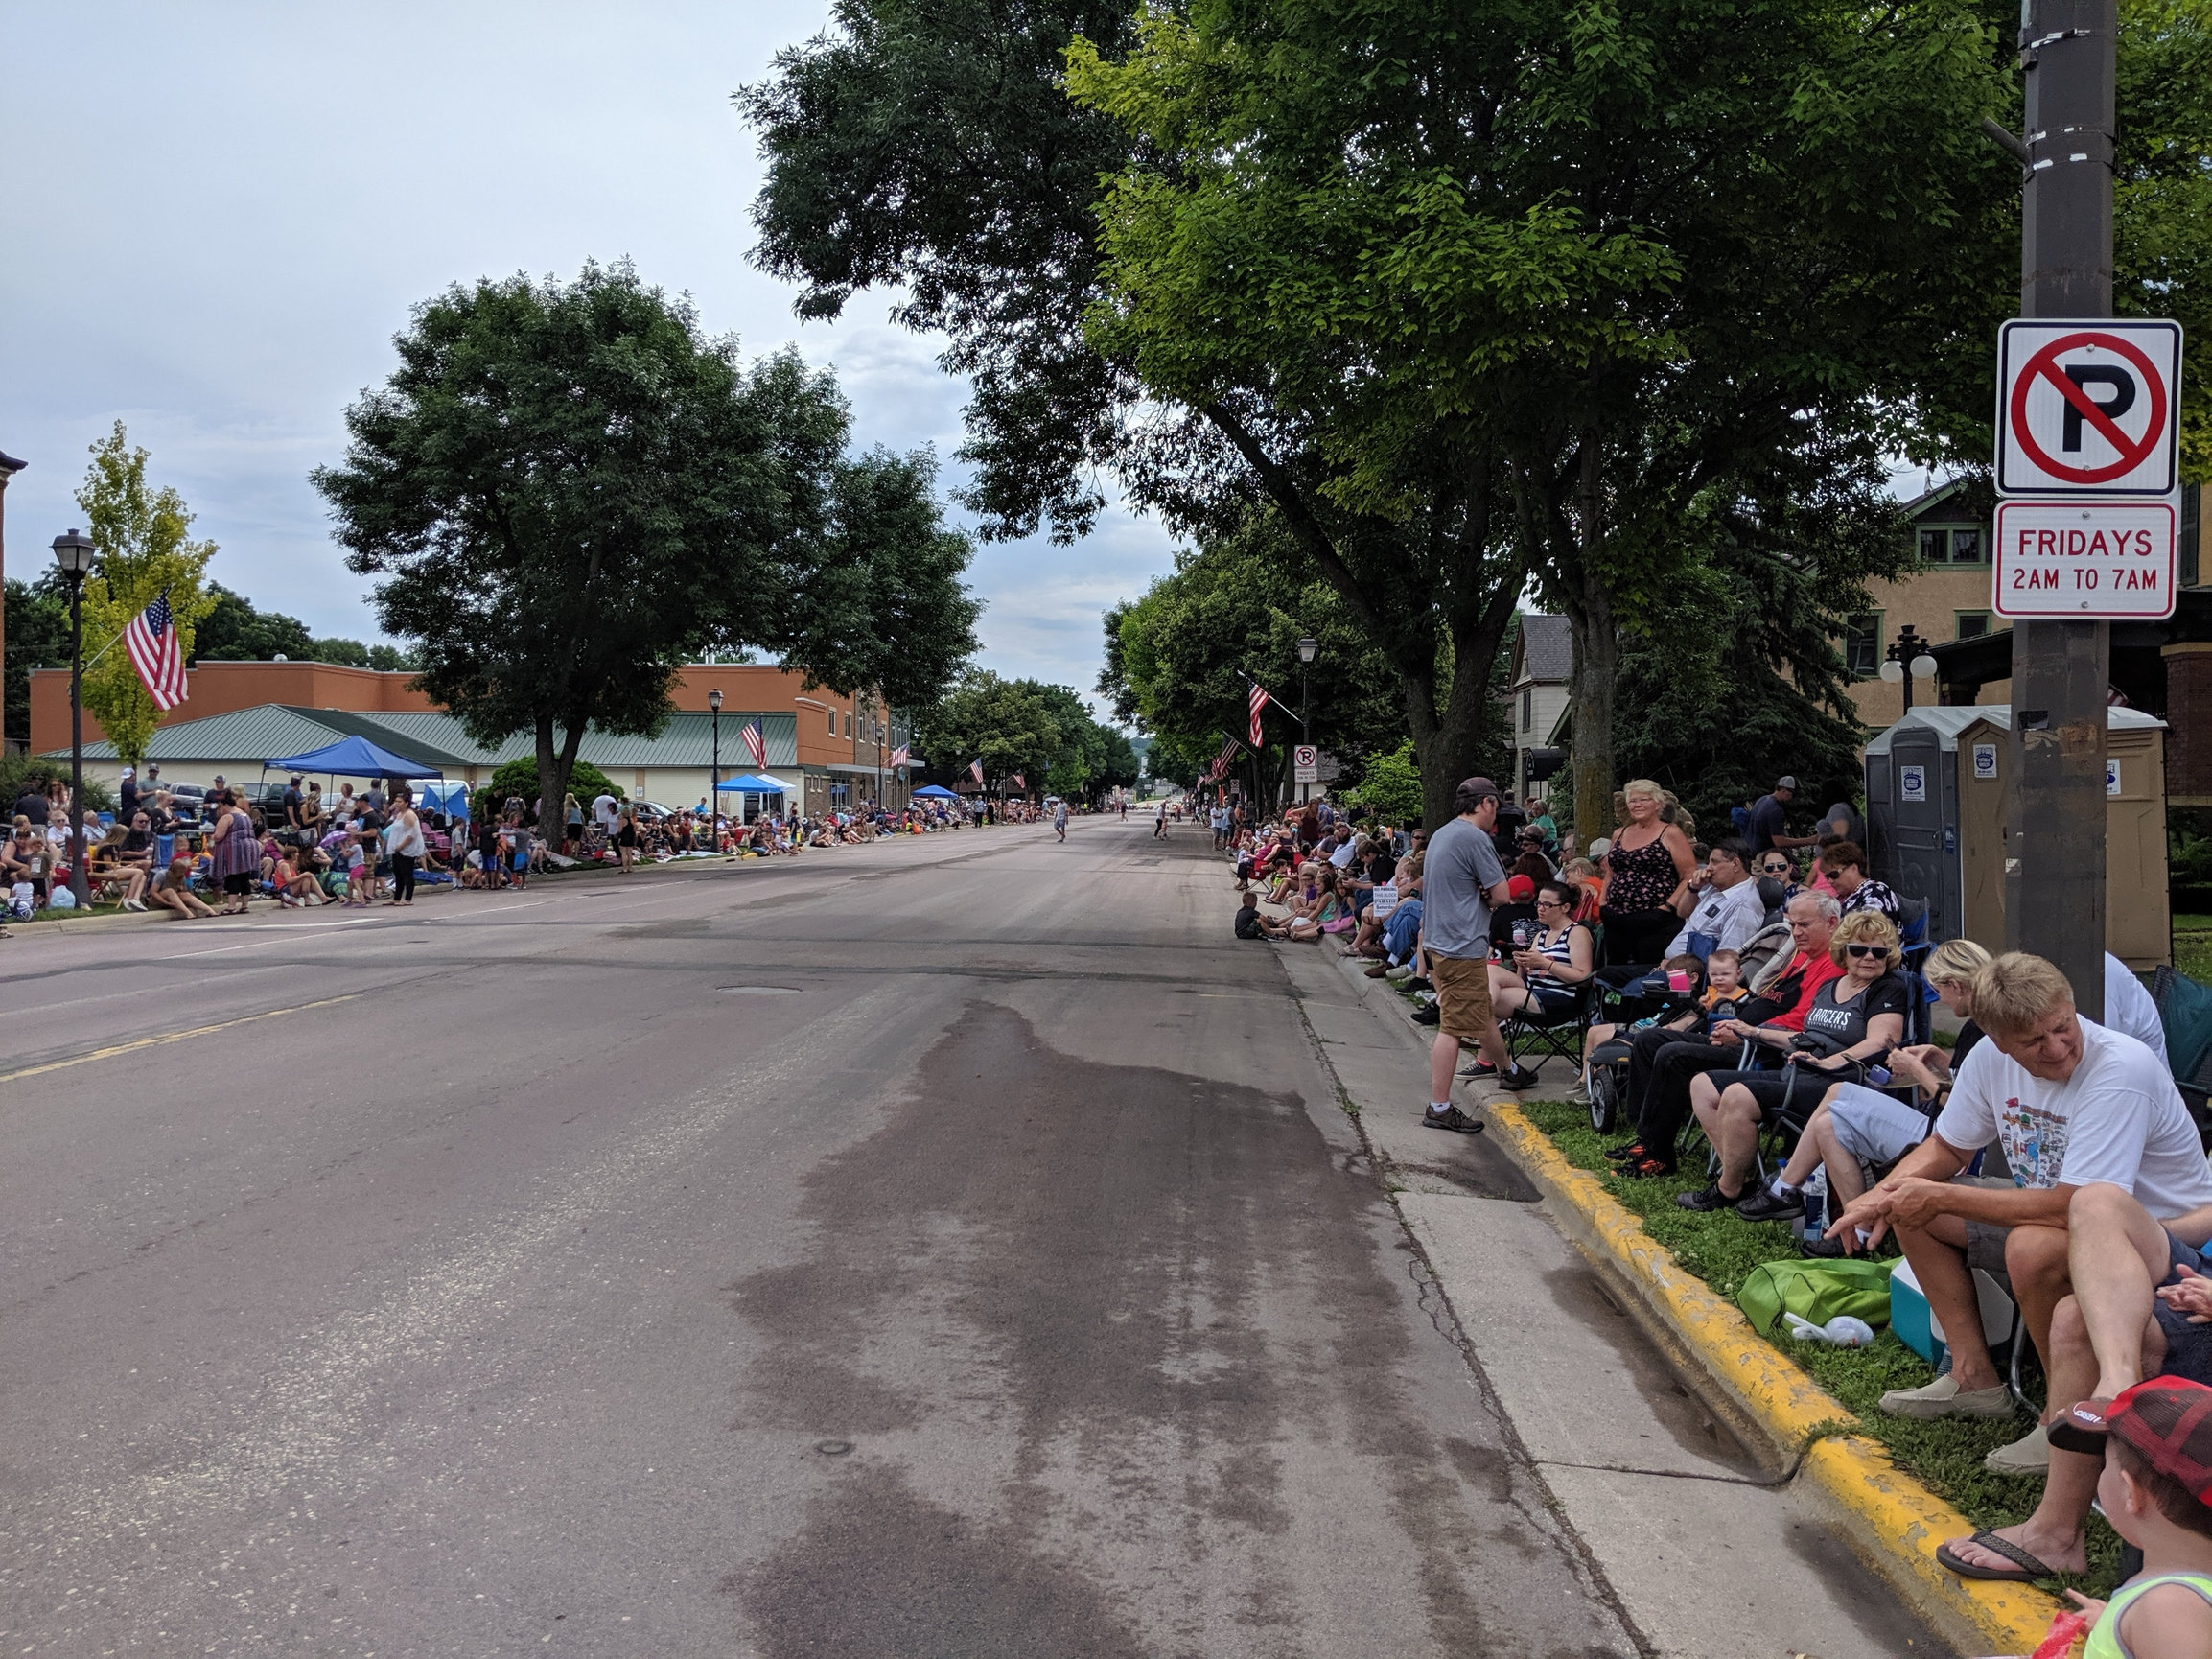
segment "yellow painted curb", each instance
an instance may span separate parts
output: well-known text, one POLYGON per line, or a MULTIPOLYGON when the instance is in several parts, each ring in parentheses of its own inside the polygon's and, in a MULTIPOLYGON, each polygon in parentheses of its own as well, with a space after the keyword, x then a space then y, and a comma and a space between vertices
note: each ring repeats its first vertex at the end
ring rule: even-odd
MULTIPOLYGON (((1851 1420, 1851 1414, 1750 1325, 1738 1309, 1684 1270, 1595 1177, 1570 1164, 1548 1137, 1506 1100, 1486 1101, 1486 1117, 1539 1183, 1581 1213, 1599 1241, 1640 1285, 1687 1346, 1723 1382, 1783 1447, 1797 1449, 1821 1426, 1851 1420)), ((2061 1603, 2029 1585, 1962 1581, 1934 1559, 1938 1544, 1973 1531, 1973 1524, 1896 1465, 1877 1442, 1852 1436, 1817 1439, 1806 1452, 1803 1467, 1857 1522, 1870 1545, 1893 1559, 1941 1605, 1980 1631, 1996 1653, 2026 1654, 2041 1640, 2061 1603)))

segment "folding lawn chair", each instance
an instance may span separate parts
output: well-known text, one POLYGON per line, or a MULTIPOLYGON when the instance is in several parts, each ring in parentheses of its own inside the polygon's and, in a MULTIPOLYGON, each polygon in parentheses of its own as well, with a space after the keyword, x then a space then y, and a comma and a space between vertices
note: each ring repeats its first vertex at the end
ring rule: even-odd
POLYGON ((1538 1011, 1530 1004, 1516 1010, 1501 1022, 1501 1032, 1509 1054, 1518 1061, 1524 1053, 1541 1051, 1534 1069, 1540 1069, 1546 1058, 1560 1058, 1579 1072, 1585 1036, 1600 1005, 1604 990, 1602 983, 1591 978, 1575 988, 1575 995, 1567 1007, 1549 1015, 1538 1011))

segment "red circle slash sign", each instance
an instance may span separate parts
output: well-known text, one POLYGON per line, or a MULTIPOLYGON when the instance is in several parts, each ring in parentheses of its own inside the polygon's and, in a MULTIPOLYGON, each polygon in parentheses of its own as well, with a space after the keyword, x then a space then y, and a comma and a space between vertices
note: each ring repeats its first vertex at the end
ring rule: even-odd
POLYGON ((2083 332, 2058 337, 2036 353, 2016 378, 2010 401, 2010 418, 2014 438, 2031 460, 2057 479, 2079 484, 2095 484, 2127 475, 2150 458, 2164 432, 2166 392, 2150 359, 2130 340, 2109 333, 2083 332), (2114 352, 2136 368, 2146 393, 2149 418, 2140 440, 2131 438, 2095 401, 2056 363, 2060 353, 2094 345, 2114 352), (2027 397, 2037 379, 2047 379, 2086 423, 2119 453, 2117 459, 2100 466, 2084 466, 2052 457, 2036 440, 2027 423, 2027 397))

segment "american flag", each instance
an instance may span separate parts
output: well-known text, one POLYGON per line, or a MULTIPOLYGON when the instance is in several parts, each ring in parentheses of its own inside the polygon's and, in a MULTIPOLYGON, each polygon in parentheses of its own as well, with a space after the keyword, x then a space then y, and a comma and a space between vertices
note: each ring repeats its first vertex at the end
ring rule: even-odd
POLYGON ((166 590, 125 627, 125 646, 156 709, 167 711, 186 699, 186 676, 166 590))
POLYGON ((1026 790, 1026 782, 1024 776, 1021 772, 1015 772, 1012 777, 1013 785, 1017 789, 1026 790))
POLYGON ((1271 700, 1269 694, 1254 681, 1249 689, 1250 742, 1256 749, 1263 743, 1261 711, 1271 700))
POLYGON ((975 783, 980 785, 985 782, 983 768, 980 757, 971 762, 969 769, 975 783))
POLYGON ((902 745, 892 751, 888 764, 895 769, 908 765, 910 761, 910 751, 908 746, 902 745))
POLYGON ((741 737, 756 768, 765 767, 765 746, 764 736, 759 720, 750 721, 741 731, 741 737))

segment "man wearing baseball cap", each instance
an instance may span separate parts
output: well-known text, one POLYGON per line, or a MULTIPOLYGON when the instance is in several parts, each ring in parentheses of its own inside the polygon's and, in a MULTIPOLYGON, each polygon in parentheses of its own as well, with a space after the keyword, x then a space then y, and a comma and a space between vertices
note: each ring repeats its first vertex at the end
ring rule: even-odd
POLYGON ((1429 840, 1423 874, 1422 946, 1438 997, 1438 1029, 1432 1048, 1430 1098, 1424 1121, 1430 1127, 1473 1134, 1485 1126, 1452 1103, 1451 1091, 1464 1040, 1475 1040, 1505 1088, 1524 1089, 1537 1082, 1536 1073, 1512 1060, 1498 1025, 1489 993, 1490 904, 1507 902, 1510 889, 1493 840, 1502 794, 1491 779, 1478 776, 1463 780, 1454 795, 1455 817, 1429 840))
POLYGON ((1786 806, 1793 797, 1797 783, 1793 775, 1784 775, 1779 779, 1773 790, 1754 803, 1749 813, 1750 825, 1748 838, 1754 861, 1771 850, 1788 851, 1816 844, 1817 837, 1792 837, 1786 833, 1786 806))

